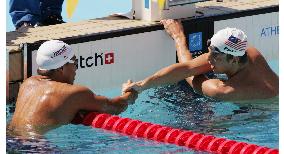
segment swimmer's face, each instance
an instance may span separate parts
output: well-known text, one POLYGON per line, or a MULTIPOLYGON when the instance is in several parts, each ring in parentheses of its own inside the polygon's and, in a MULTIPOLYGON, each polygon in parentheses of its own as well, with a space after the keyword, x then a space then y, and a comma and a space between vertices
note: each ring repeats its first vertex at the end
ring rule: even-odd
POLYGON ((70 60, 70 62, 66 63, 64 66, 64 70, 63 70, 67 80, 67 83, 72 84, 73 84, 75 79, 77 67, 77 63, 76 56, 72 57, 70 60))
POLYGON ((209 64, 211 64, 211 66, 212 70, 216 73, 225 73, 228 68, 227 69, 228 65, 228 64, 226 60, 226 54, 219 52, 219 50, 214 47, 208 47, 209 54, 208 59, 209 64))

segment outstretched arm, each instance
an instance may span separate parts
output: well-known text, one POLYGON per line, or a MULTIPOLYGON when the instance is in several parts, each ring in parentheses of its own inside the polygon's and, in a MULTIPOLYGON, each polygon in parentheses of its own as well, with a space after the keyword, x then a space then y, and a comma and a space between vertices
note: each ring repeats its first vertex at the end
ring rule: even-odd
POLYGON ((188 62, 180 63, 173 64, 160 70, 154 74, 141 81, 130 84, 121 91, 125 92, 131 90, 129 89, 133 89, 139 92, 143 91, 143 90, 158 86, 176 83, 177 82, 186 78, 190 76, 192 76, 205 73, 208 69, 202 65, 200 66, 196 61, 195 59, 193 60, 188 62))
POLYGON ((128 104, 132 104, 135 100, 137 97, 137 92, 133 90, 131 90, 127 92, 120 96, 118 96, 114 98, 108 98, 104 96, 95 95, 91 90, 85 87, 79 86, 75 90, 72 102, 74 102, 74 104, 73 105, 77 113, 80 110, 84 110, 100 112, 108 113, 113 114, 118 114, 124 111, 128 106, 128 104))
POLYGON ((153 75, 149 77, 144 80, 137 82, 133 84, 129 87, 123 89, 124 92, 132 88, 140 92, 146 89, 164 84, 168 84, 175 83, 181 80, 186 78, 187 82, 193 87, 193 83, 194 75, 197 75, 205 73, 211 70, 209 63, 207 62, 208 54, 201 55, 193 60, 188 48, 186 44, 186 39, 183 31, 183 27, 180 22, 171 19, 167 19, 160 22, 165 26, 165 31, 172 37, 175 42, 178 58, 180 63, 172 65, 159 71, 153 75))
POLYGON ((187 77, 192 75, 198 69, 191 69, 191 63, 177 63, 164 68, 160 70, 154 74, 141 81, 134 83, 128 87, 127 87, 122 91, 127 91, 131 89, 132 88, 139 92, 143 91, 143 90, 158 86, 176 83, 177 82, 187 77))

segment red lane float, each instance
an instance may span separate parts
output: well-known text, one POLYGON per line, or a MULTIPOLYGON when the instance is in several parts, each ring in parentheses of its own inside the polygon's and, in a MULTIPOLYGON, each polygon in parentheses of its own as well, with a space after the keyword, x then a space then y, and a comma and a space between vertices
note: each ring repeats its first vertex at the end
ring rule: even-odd
POLYGON ((278 154, 280 150, 276 149, 272 149, 252 144, 241 142, 236 141, 223 138, 214 137, 214 136, 197 133, 190 131, 172 128, 170 127, 154 124, 148 122, 144 122, 139 120, 133 120, 129 118, 123 118, 115 116, 108 114, 102 114, 93 112, 88 114, 83 118, 82 117, 79 121, 78 117, 74 123, 81 123, 88 126, 91 125, 92 127, 105 129, 136 137, 145 138, 157 141, 162 142, 173 144, 180 146, 185 146, 192 149, 197 150, 223 154, 278 154))

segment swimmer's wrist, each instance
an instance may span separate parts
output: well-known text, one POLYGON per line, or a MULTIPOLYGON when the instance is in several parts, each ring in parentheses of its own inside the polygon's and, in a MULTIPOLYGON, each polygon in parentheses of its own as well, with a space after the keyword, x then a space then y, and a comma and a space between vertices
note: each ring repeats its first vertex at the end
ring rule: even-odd
POLYGON ((131 97, 131 92, 129 91, 127 92, 126 92, 121 96, 120 97, 122 98, 126 105, 129 104, 129 101, 131 97))
POLYGON ((147 84, 148 86, 147 82, 148 84, 147 80, 145 81, 143 80, 138 83, 136 88, 134 89, 139 93, 140 93, 145 90, 148 89, 147 84))
POLYGON ((175 40, 185 40, 185 36, 183 32, 176 32, 178 33, 173 33, 172 38, 175 40))
POLYGON ((138 92, 136 90, 132 89, 130 90, 125 93, 126 95, 126 100, 127 104, 132 104, 136 101, 135 100, 138 96, 138 92))
POLYGON ((125 92, 123 96, 125 96, 126 99, 129 99, 130 98, 137 93, 138 93, 135 89, 131 89, 129 90, 126 92, 125 92))
POLYGON ((176 44, 186 44, 186 40, 184 35, 180 36, 178 36, 174 39, 176 44))

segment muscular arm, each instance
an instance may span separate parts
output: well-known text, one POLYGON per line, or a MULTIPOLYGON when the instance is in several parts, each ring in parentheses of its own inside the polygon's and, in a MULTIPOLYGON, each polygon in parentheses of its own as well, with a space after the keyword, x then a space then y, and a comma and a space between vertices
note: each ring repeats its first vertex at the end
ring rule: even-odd
POLYGON ((140 92, 146 89, 166 84, 170 84, 175 83, 181 80, 186 78, 187 82, 192 86, 193 86, 192 81, 195 75, 199 75, 207 72, 211 70, 210 65, 207 61, 208 55, 209 54, 204 54, 194 59, 192 59, 192 57, 190 53, 186 44, 186 39, 183 32, 183 28, 180 22, 178 22, 174 20, 168 19, 170 20, 162 20, 161 23, 164 24, 165 29, 175 42, 179 63, 175 64, 172 65, 162 69, 151 76, 143 80, 136 83, 132 84, 132 86, 127 89, 124 89, 124 91, 128 91, 131 87, 140 92))
POLYGON ((190 86, 196 90, 198 90, 196 84, 200 84, 207 79, 203 74, 208 72, 212 70, 207 60, 209 55, 206 53, 199 56, 194 59, 192 59, 192 56, 187 46, 184 35, 179 35, 174 39, 175 41, 176 48, 177 50, 177 54, 179 62, 180 63, 190 62, 194 63, 195 66, 199 66, 203 70, 198 73, 194 74, 196 75, 189 76, 186 78, 185 79, 189 84, 190 86), (195 82, 195 86, 194 84, 195 82))
POLYGON ((207 67, 201 66, 199 66, 199 64, 193 60, 189 62, 187 62, 174 64, 160 70, 153 75, 143 80, 138 83, 141 89, 138 91, 141 91, 149 88, 167 84, 172 84, 177 82, 190 76, 201 74, 205 72, 207 72, 207 67))
POLYGON ((226 84, 220 80, 216 79, 209 79, 204 75, 202 74, 212 71, 210 64, 208 62, 208 58, 209 54, 207 53, 201 55, 193 59, 189 50, 186 43, 186 39, 183 32, 182 27, 182 26, 179 22, 175 21, 167 21, 171 23, 173 24, 171 24, 164 22, 162 23, 165 25, 165 29, 174 40, 176 46, 179 63, 194 63, 195 67, 203 68, 197 73, 191 75, 193 76, 191 76, 187 77, 186 80, 195 91, 203 95, 205 95, 216 99, 223 100, 234 100, 247 99, 247 95, 244 94, 242 90, 235 89, 231 87, 237 87, 229 84, 226 84))
POLYGON ((239 101, 246 100, 257 99, 254 97, 256 96, 249 93, 255 88, 247 85, 245 86, 240 86, 240 83, 236 83, 224 82, 218 79, 210 79, 198 77, 193 80, 193 84, 195 91, 203 95, 210 96, 208 97, 214 98, 219 100, 230 101, 239 101))
POLYGON ((203 79, 206 77, 200 74, 206 73, 212 70, 210 67, 210 65, 207 60, 208 58, 208 54, 204 54, 198 57, 193 60, 190 52, 187 45, 182 24, 178 21, 170 19, 166 19, 168 20, 162 20, 161 22, 164 26, 165 30, 169 35, 175 42, 175 47, 176 45, 178 59, 179 63, 193 62, 195 66, 197 66, 203 70, 197 73, 192 76, 188 76, 186 79, 186 80, 193 88, 193 81, 194 79, 199 78, 203 79), (199 76, 194 76, 194 75, 198 75, 199 76))
POLYGON ((71 102, 74 102, 73 106, 76 106, 77 111, 82 110, 94 111, 107 113, 114 114, 118 114, 122 112, 126 109, 128 105, 128 102, 130 99, 135 100, 132 98, 137 97, 137 93, 134 91, 127 92, 122 95, 123 96, 118 96, 114 98, 108 98, 104 96, 100 96, 96 95, 89 89, 85 87, 78 86, 75 91, 74 94, 74 100, 71 102))
MULTIPOLYGON (((175 20, 170 20, 162 20, 161 22, 164 26, 167 33, 172 37, 175 42, 175 46, 176 46, 179 63, 186 63, 190 64, 193 63, 195 68, 200 68, 200 69, 190 75, 187 76, 186 80, 195 91, 201 94, 218 99, 224 99, 227 95, 229 92, 233 91, 230 87, 222 86, 224 85, 222 81, 215 79, 210 79, 206 78, 203 74, 208 72, 212 70, 209 63, 208 62, 208 53, 206 53, 193 59, 191 54, 186 43, 186 38, 184 34, 182 24, 175 20)), ((193 68, 187 67, 191 70, 193 68)))

